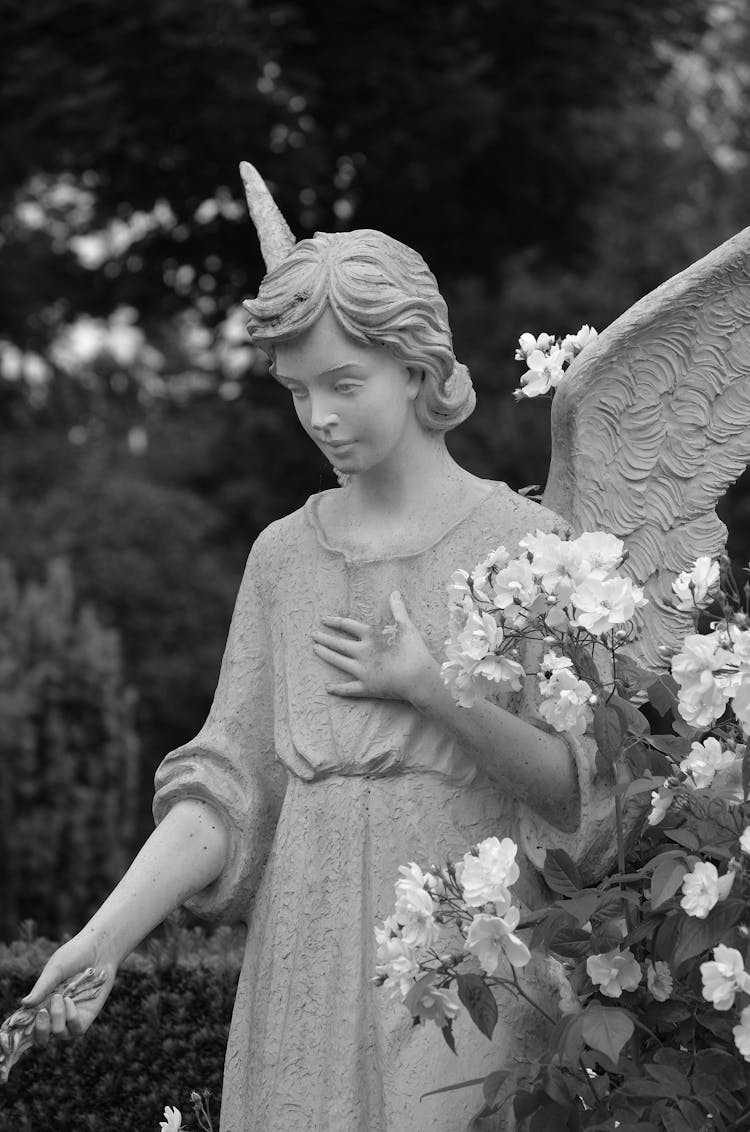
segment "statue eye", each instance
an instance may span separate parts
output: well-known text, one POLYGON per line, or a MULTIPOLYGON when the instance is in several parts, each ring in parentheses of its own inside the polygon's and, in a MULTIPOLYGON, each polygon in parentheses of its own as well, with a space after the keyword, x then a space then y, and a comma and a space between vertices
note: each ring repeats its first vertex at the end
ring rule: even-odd
POLYGON ((358 387, 357 383, 349 382, 339 382, 336 386, 336 391, 343 394, 349 394, 355 392, 358 387))
POLYGON ((291 394, 294 399, 297 400, 303 399, 309 395, 307 389, 301 386, 297 386, 295 387, 288 387, 291 394))

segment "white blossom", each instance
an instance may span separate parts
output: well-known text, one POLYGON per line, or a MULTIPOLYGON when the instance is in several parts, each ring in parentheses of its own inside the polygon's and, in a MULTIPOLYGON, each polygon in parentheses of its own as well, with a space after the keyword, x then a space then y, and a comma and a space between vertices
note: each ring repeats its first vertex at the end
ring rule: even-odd
POLYGON ((542 332, 537 338, 529 332, 524 332, 519 338, 519 346, 515 353, 515 360, 523 361, 527 359, 530 354, 536 350, 546 352, 554 340, 553 336, 542 332))
POLYGON ((743 958, 740 952, 723 944, 718 944, 713 950, 713 961, 702 962, 700 969, 703 984, 702 991, 703 997, 712 1003, 716 1010, 723 1011, 730 1009, 734 1004, 737 992, 746 992, 750 990, 750 976, 745 970, 743 958))
POLYGON ((741 848, 744 853, 750 854, 750 825, 745 828, 745 829, 739 839, 741 848))
POLYGON ((164 1118, 160 1123, 160 1132, 181 1132, 182 1128, 182 1117, 179 1109, 172 1106, 165 1106, 164 1113, 164 1118))
POLYGON ((683 897, 679 903, 688 916, 704 919, 716 904, 727 897, 734 881, 735 872, 731 871, 720 878, 715 866, 709 862, 698 861, 683 879, 682 886, 683 897))
POLYGON ((478 843, 476 854, 467 853, 457 867, 457 876, 462 888, 465 902, 469 907, 480 907, 491 901, 501 913, 510 906, 510 895, 508 890, 519 878, 519 869, 516 862, 517 846, 509 837, 501 841, 495 836, 478 843))
POLYGON ((739 1025, 733 1027, 733 1035, 738 1051, 745 1060, 750 1062, 750 1006, 746 1006, 741 1012, 739 1025))
POLYGON ((701 742, 693 742, 688 756, 680 762, 680 768, 685 774, 690 776, 692 782, 697 789, 705 788, 712 783, 717 772, 726 769, 736 761, 736 757, 733 752, 727 749, 723 749, 719 741, 712 736, 701 742))
POLYGON ((428 947, 434 943, 438 935, 439 930, 434 918, 435 907, 432 896, 426 888, 426 878, 417 865, 413 863, 409 866, 401 866, 399 870, 402 876, 395 884, 396 900, 394 917, 399 926, 401 938, 412 947, 428 947))
POLYGON ((720 570, 719 563, 707 556, 697 558, 692 570, 680 573, 672 584, 672 589, 678 599, 674 606, 679 610, 690 612, 705 605, 709 604, 713 592, 719 584, 720 570))
POLYGON ((376 949, 376 959, 375 970, 378 975, 384 978, 384 987, 394 995, 399 995, 403 1000, 411 988, 419 972, 419 968, 414 947, 398 934, 398 928, 390 916, 382 928, 375 927, 376 949))
POLYGON ((586 962, 586 969, 592 983, 599 988, 601 993, 607 997, 619 998, 623 991, 634 991, 642 979, 642 971, 629 948, 621 952, 617 947, 608 952, 589 956, 586 962))
POLYGON ((646 981, 649 992, 656 1001, 663 1002, 670 998, 673 990, 674 981, 668 963, 658 960, 654 963, 648 958, 646 964, 646 981))
POLYGON ((578 679, 569 667, 558 667, 547 680, 540 680, 539 687, 543 697, 539 706, 539 716, 559 732, 565 731, 577 735, 583 735, 594 717, 589 702, 593 693, 589 683, 578 679))
POLYGON ((561 344, 561 348, 571 362, 587 345, 594 342, 598 336, 597 330, 585 323, 575 335, 566 335, 561 344))
POLYGON ((616 576, 602 580, 593 575, 578 585, 572 596, 572 601, 577 614, 571 623, 586 629, 595 636, 599 636, 615 626, 628 621, 632 618, 636 609, 646 604, 642 589, 634 585, 630 579, 616 576))
POLYGON ((659 789, 651 792, 651 806, 647 821, 649 825, 654 826, 660 823, 669 809, 675 794, 673 790, 663 784, 659 789))
POLYGON ((731 653, 721 646, 719 635, 715 632, 707 635, 691 634, 685 637, 680 651, 673 657, 671 667, 672 675, 680 687, 678 698, 680 714, 687 723, 695 727, 708 727, 722 714, 731 694, 728 678, 720 671, 731 663, 731 653))
POLYGON ((525 359, 528 369, 526 373, 522 375, 520 394, 526 397, 535 397, 546 393, 558 386, 564 375, 564 366, 566 362, 566 356, 560 348, 552 347, 547 354, 540 349, 533 350, 525 359))
POLYGON ((527 946, 515 933, 520 917, 520 912, 517 906, 510 906, 504 916, 496 916, 480 913, 475 916, 469 928, 466 939, 466 949, 477 957, 484 971, 491 976, 495 971, 504 954, 514 967, 523 967, 530 961, 531 955, 527 946))
POLYGON ((429 974, 419 979, 409 991, 406 996, 404 1001, 411 1014, 421 1022, 432 1021, 441 1029, 450 1021, 456 1017, 460 1009, 460 1003, 455 990, 434 987, 435 975, 429 974))

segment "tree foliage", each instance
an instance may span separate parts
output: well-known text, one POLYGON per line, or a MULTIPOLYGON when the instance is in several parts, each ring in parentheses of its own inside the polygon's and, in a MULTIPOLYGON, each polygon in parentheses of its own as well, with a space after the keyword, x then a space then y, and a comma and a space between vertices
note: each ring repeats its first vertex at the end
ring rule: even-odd
POLYGON ((118 636, 114 630, 104 628, 90 605, 76 608, 72 574, 64 559, 50 562, 45 583, 20 588, 7 561, 0 562, 0 892, 0 938, 14 938, 21 920, 32 918, 46 931, 57 933, 77 927, 82 914, 91 914, 123 872, 133 848, 139 764, 139 747, 133 720, 134 692, 124 685, 118 636))

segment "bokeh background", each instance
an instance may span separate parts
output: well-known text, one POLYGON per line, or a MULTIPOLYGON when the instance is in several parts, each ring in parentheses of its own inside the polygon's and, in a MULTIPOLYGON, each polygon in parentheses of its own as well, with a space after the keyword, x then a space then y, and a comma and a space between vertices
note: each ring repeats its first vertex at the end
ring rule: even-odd
MULTIPOLYGON (((245 335, 241 298, 255 293, 263 268, 236 167, 246 157, 261 169, 297 236, 356 227, 378 227, 420 250, 437 275, 451 310, 457 355, 471 367, 480 407, 450 441, 457 458, 479 475, 505 479, 515 488, 544 483, 548 460, 548 403, 515 404, 511 394, 522 372, 512 353, 522 330, 567 333, 587 321, 601 330, 635 300, 750 222, 750 17, 745 0, 591 0, 288 0, 3 0, 0 17, 0 938, 14 937, 19 921, 32 916, 47 934, 76 928, 101 898, 149 828, 152 772, 165 752, 194 734, 207 712, 245 555, 258 530, 335 481, 245 335)), ((750 557, 750 498, 745 477, 722 505, 738 567, 750 557)))

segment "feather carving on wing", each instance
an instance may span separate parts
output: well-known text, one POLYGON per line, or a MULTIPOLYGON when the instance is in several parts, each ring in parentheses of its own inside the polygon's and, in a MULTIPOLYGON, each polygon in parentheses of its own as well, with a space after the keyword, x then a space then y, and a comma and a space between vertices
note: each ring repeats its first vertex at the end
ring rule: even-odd
POLYGON ((552 408, 552 461, 543 503, 564 517, 575 531, 607 530, 623 540, 629 554, 623 570, 644 587, 649 603, 637 616, 638 641, 628 650, 644 667, 658 672, 667 666, 658 645, 676 649, 693 627, 691 615, 674 610, 671 584, 678 573, 691 568, 698 556, 718 557, 725 549, 726 529, 714 510, 719 499, 750 463, 750 231, 749 227, 635 304, 580 354, 556 392, 552 408))

